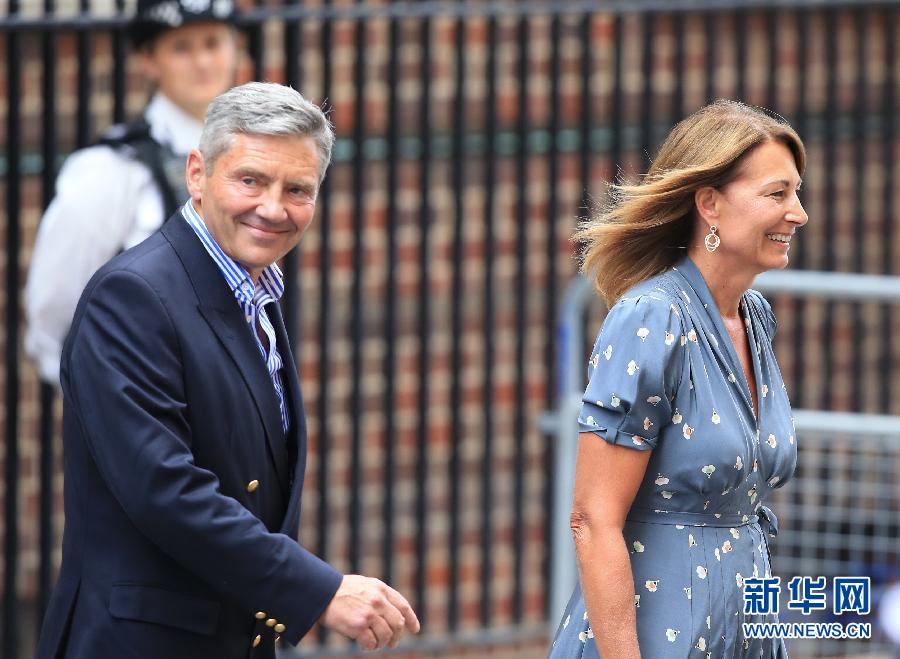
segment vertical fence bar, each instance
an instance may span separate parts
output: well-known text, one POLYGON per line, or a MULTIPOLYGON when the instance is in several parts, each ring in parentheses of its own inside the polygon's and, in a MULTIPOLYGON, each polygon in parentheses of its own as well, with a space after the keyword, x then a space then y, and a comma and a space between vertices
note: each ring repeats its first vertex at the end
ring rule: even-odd
MULTIPOLYGON (((873 484, 877 487, 876 491, 887 493, 892 492, 894 487, 894 471, 890 466, 890 462, 881 463, 882 457, 889 454, 886 438, 879 438, 882 449, 874 457, 870 454, 868 463, 877 474, 873 484)), ((896 546, 892 547, 880 543, 873 553, 872 563, 878 565, 888 565, 893 557, 894 566, 897 562, 896 546)), ((889 515, 879 515, 874 526, 874 535, 884 539, 895 537, 895 532, 891 530, 897 528, 889 515)))
MULTIPOLYGON (((796 61, 795 67, 797 80, 795 88, 796 94, 796 108, 792 123, 795 129, 804 140, 808 140, 807 133, 809 125, 808 117, 809 111, 807 105, 808 98, 807 94, 806 75, 809 64, 810 37, 809 32, 809 11, 804 9, 798 9, 794 14, 795 25, 796 61)), ((806 267, 808 261, 806 252, 805 241, 800 240, 797 245, 791 245, 791 258, 794 266, 800 268, 806 267)))
MULTIPOLYGON (((819 473, 822 483, 830 483, 835 482, 840 478, 838 465, 829 459, 823 453, 819 466, 819 473)), ((830 510, 834 506, 840 506, 840 494, 834 491, 830 488, 824 488, 821 504, 825 510, 830 510)), ((834 548, 823 543, 818 548, 817 556, 823 564, 830 559, 832 559, 834 548)), ((820 518, 818 519, 815 527, 818 534, 823 535, 828 531, 831 524, 820 518)))
MULTIPOLYGON (((828 238, 824 242, 824 269, 829 271, 836 270, 836 257, 834 247, 837 226, 835 173, 837 164, 836 151, 838 117, 839 113, 837 86, 838 69, 837 65, 838 11, 834 9, 825 9, 825 50, 827 78, 824 117, 824 139, 823 168, 825 175, 825 185, 823 223, 823 233, 828 238)), ((832 388, 828 386, 835 372, 833 360, 836 356, 831 348, 835 337, 834 322, 844 322, 834 313, 835 303, 827 299, 824 303, 824 321, 822 327, 821 376, 818 395, 818 409, 833 409, 832 388)), ((816 468, 809 471, 823 483, 831 482, 832 475, 829 461, 823 459, 816 468)), ((829 524, 825 519, 814 519, 807 527, 820 534, 827 532, 829 524)), ((820 502, 824 509, 830 509, 833 499, 833 493, 826 487, 820 502)), ((819 547, 819 558, 826 558, 826 547, 819 547)))
POLYGON ((644 11, 641 17, 642 48, 641 63, 643 88, 642 93, 640 128, 640 143, 639 174, 648 171, 651 160, 651 151, 654 142, 653 131, 653 39, 656 22, 656 15, 650 11, 644 11))
POLYGON ((525 413, 528 392, 527 385, 528 368, 525 357, 527 338, 528 303, 530 294, 528 283, 528 168, 529 160, 528 137, 529 126, 528 105, 528 76, 529 22, 526 14, 519 19, 517 36, 518 46, 517 77, 518 81, 516 189, 518 196, 516 210, 516 288, 517 292, 516 311, 515 373, 517 374, 515 399, 522 404, 516 405, 513 422, 513 435, 515 443, 514 460, 514 507, 513 544, 515 548, 513 574, 513 621, 520 623, 524 614, 524 601, 525 493, 526 443, 527 431, 525 413))
MULTIPOLYGON (((39 390, 40 493, 39 497, 40 521, 38 592, 38 612, 36 623, 38 633, 49 601, 52 584, 52 550, 54 545, 53 522, 54 481, 53 477, 54 411, 55 390, 51 383, 41 382, 39 390)), ((42 36, 42 53, 43 65, 42 88, 42 206, 45 210, 53 197, 56 172, 57 146, 56 96, 57 84, 56 66, 57 52, 57 32, 48 29, 42 36)), ((51 17, 55 12, 55 0, 44 0, 44 14, 51 17)))
MULTIPOLYGON (((809 29, 810 11, 799 7, 794 13, 796 54, 796 109, 793 124, 798 134, 807 141, 808 120, 806 71, 808 71, 810 47, 809 29)), ((808 305, 804 299, 795 299, 793 305, 794 320, 791 341, 793 358, 792 383, 788 391, 796 408, 808 407, 808 397, 804 387, 805 371, 803 367, 807 325, 805 321, 808 305)), ((791 266, 801 270, 807 266, 808 262, 805 236, 801 234, 800 238, 791 245, 791 266)), ((804 504, 804 494, 800 488, 789 488, 788 493, 792 510, 801 511, 804 504)), ((798 464, 795 478, 802 478, 806 469, 801 460, 798 464)), ((812 144, 807 143, 807 149, 811 148, 812 144)))
MULTIPOLYGON (((57 141, 58 137, 56 116, 57 110, 57 74, 56 69, 58 33, 54 30, 48 30, 42 33, 42 61, 43 67, 42 88, 42 199, 44 209, 48 206, 53 196, 56 173, 56 163, 58 151, 57 141)), ((51 17, 55 12, 55 0, 44 0, 44 12, 47 17, 51 17)))
MULTIPOLYGON (((592 14, 586 12, 580 24, 580 47, 581 51, 580 72, 580 89, 579 168, 582 199, 582 207, 586 216, 590 214, 590 192, 592 151, 591 136, 593 127, 592 106, 593 100, 591 92, 593 68, 591 44, 592 14)), ((614 147, 621 138, 619 106, 614 101, 610 122, 613 143, 614 147)), ((621 17, 616 14, 615 23, 616 37, 621 33, 621 17)), ((619 162, 614 159, 613 168, 619 162)), ((616 49, 616 58, 620 51, 616 49)))
MULTIPOLYGON (((318 289, 319 300, 318 317, 318 334, 320 343, 317 410, 319 428, 318 439, 318 472, 319 494, 317 516, 318 555, 328 560, 330 556, 330 525, 329 504, 330 500, 329 475, 331 448, 330 400, 332 329, 332 316, 331 287, 332 275, 331 222, 332 192, 331 177, 325 176, 319 193, 320 231, 318 289)), ((334 18, 324 17, 321 26, 322 99, 331 99, 334 18)), ((328 635, 325 626, 319 626, 318 637, 320 644, 324 644, 328 635)), ((332 0, 325 0, 325 7, 330 6, 332 0)))
MULTIPOLYGON (((283 304, 284 318, 289 341, 296 357, 299 353, 298 347, 301 325, 299 321, 299 314, 302 307, 300 298, 301 292, 298 282, 300 271, 300 250, 295 249, 288 253, 284 259, 285 273, 283 304)), ((300 20, 285 20, 284 29, 284 79, 286 84, 308 96, 308 92, 303 89, 301 65, 299 32, 301 28, 300 20)), ((320 345, 329 340, 329 335, 320 335, 320 345)), ((300 0, 286 0, 288 5, 298 5, 300 0)))
MULTIPOLYGON (((19 640, 17 571, 19 566, 18 544, 19 430, 18 406, 20 389, 19 374, 18 336, 20 317, 18 300, 20 287, 19 266, 20 241, 21 163, 21 78, 20 35, 13 30, 5 34, 7 48, 6 59, 8 96, 7 103, 7 165, 6 184, 7 242, 6 267, 6 340, 5 344, 6 372, 6 404, 5 505, 6 524, 4 540, 5 563, 3 609, 3 643, 4 657, 17 657, 19 640)), ((19 11, 19 0, 9 0, 9 14, 14 17, 19 11)))
MULTIPOLYGON (((557 374, 556 369, 556 323, 559 304, 557 286, 559 278, 557 226, 559 162, 560 99, 560 63, 561 15, 554 10, 550 25, 550 35, 551 47, 549 76, 550 80, 550 103, 547 129, 549 134, 547 190, 547 231, 546 242, 547 278, 545 289, 545 332, 546 336, 544 362, 547 381, 545 392, 545 409, 552 409, 555 399, 557 374)), ((550 585, 553 556, 551 550, 554 525, 561 523, 552 513, 554 500, 556 448, 553 436, 548 434, 545 438, 544 461, 544 476, 545 480, 543 505, 546 515, 544 539, 546 548, 542 572, 545 584, 550 585)), ((544 616, 550 616, 551 597, 545 597, 544 616)))
MULTIPOLYGON (((91 92, 92 34, 88 28, 78 31, 77 42, 78 76, 77 83, 78 103, 76 117, 76 148, 83 148, 89 145, 92 139, 91 114, 91 92)), ((80 7, 82 14, 89 15, 91 10, 90 0, 80 0, 80 7)))
POLYGON ((464 243, 465 201, 466 120, 465 111, 465 19, 462 15, 457 18, 455 26, 455 84, 454 88, 451 169, 454 204, 454 215, 451 260, 452 264, 451 339, 450 431, 449 488, 450 525, 449 538, 450 563, 449 569, 448 627, 452 633, 458 629, 460 620, 460 558, 462 541, 460 496, 462 469, 462 443, 464 439, 462 420, 462 351, 463 315, 462 299, 464 292, 462 265, 464 243))
MULTIPOLYGON (((883 170, 883 184, 881 192, 882 204, 882 216, 884 220, 884 233, 882 241, 882 256, 883 272, 889 274, 897 272, 893 243, 895 230, 893 220, 895 216, 894 187, 893 183, 895 170, 894 155, 896 134, 895 127, 896 105, 895 98, 897 13, 896 8, 891 7, 884 10, 882 19, 885 56, 885 72, 882 92, 881 125, 882 132, 881 159, 883 170)), ((892 394, 895 389, 892 378, 893 351, 892 347, 891 308, 887 305, 883 305, 880 315, 882 331, 880 345, 879 372, 881 382, 879 407, 886 413, 900 414, 900 404, 892 394)))
POLYGON ((715 100, 717 92, 716 87, 717 24, 717 14, 709 9, 705 15, 704 25, 705 31, 705 44, 706 48, 705 55, 706 102, 709 103, 715 100))
POLYGON ((53 520, 54 487, 53 456, 55 420, 54 413, 55 388, 51 383, 41 382, 39 386, 40 411, 39 426, 40 450, 40 497, 39 501, 40 513, 39 563, 36 632, 39 632, 49 602, 53 584, 53 566, 52 553, 54 545, 53 520))
MULTIPOLYGON (((366 114, 365 110, 366 68, 365 54, 366 44, 366 24, 363 18, 357 18, 355 28, 355 44, 354 83, 355 95, 353 144, 354 143, 352 196, 353 210, 353 277, 351 289, 351 322, 352 364, 362 365, 363 353, 365 315, 363 293, 363 276, 365 269, 365 165, 366 114)), ((363 404, 362 378, 356 377, 352 379, 350 409, 355 411, 351 416, 351 483, 355 485, 351 488, 349 505, 350 531, 349 562, 351 572, 359 572, 361 565, 362 531, 362 503, 360 486, 363 482, 362 430, 363 404)), ((366 0, 357 0, 357 5, 362 6, 366 0)))
MULTIPOLYGON (((856 273, 866 271, 865 262, 870 260, 866 253, 866 200, 869 196, 866 186, 867 177, 867 133, 868 107, 867 100, 866 23, 867 13, 862 9, 855 9, 853 13, 855 32, 856 58, 856 97, 854 107, 854 132, 853 157, 854 163, 853 208, 852 215, 853 225, 852 232, 854 248, 853 269, 856 273)), ((851 305, 850 323, 854 336, 860 339, 851 343, 854 355, 851 361, 851 403, 853 411, 877 411, 868 408, 863 395, 863 382, 866 375, 864 348, 865 327, 863 317, 863 304, 855 303, 851 305)))
MULTIPOLYGON (((824 235, 831 237, 836 236, 836 205, 837 201, 833 179, 836 163, 836 143, 838 139, 838 126, 839 116, 837 79, 838 75, 838 50, 837 45, 839 34, 838 10, 828 8, 824 11, 825 23, 825 44, 826 70, 830 73, 826 77, 826 97, 824 109, 824 159, 823 167, 827 178, 825 186, 825 206, 824 235)), ((824 270, 836 270, 835 240, 825 240, 824 245, 824 270)), ((824 345, 830 345, 830 341, 826 341, 824 345)), ((823 409, 828 408, 823 404, 823 409)))
MULTIPOLYGON (((609 128, 611 133, 610 159, 611 179, 618 181, 622 174, 623 140, 625 129, 623 113, 624 37, 624 22, 621 14, 617 13, 613 19, 613 78, 609 128)), ((582 140, 589 145, 590 125, 590 113, 591 101, 589 72, 591 63, 589 59, 582 60, 583 90, 585 104, 582 128, 582 140)), ((583 153, 582 176, 586 195, 590 178, 588 153, 586 157, 583 153)), ((584 47, 589 48, 586 41, 584 47)))
POLYGON ((672 104, 672 126, 684 117, 684 88, 685 66, 686 17, 684 12, 678 11, 672 16, 675 46, 674 63, 675 86, 673 91, 672 104))
MULTIPOLYGON (((318 483, 317 534, 318 540, 317 555, 331 561, 330 553, 329 482, 331 434, 330 414, 331 350, 332 345, 331 334, 332 330, 331 297, 332 260, 331 255, 331 206, 332 196, 330 179, 326 176, 321 185, 319 196, 320 232, 319 265, 319 288, 318 331, 319 337, 318 396, 316 406, 318 426, 318 483)), ((324 626, 318 626, 318 639, 323 645, 329 633, 324 626)))
MULTIPOLYGON (((765 13, 766 23, 767 65, 765 107, 782 115, 784 111, 778 107, 778 78, 780 70, 778 52, 778 11, 771 9, 765 13)), ((794 352, 792 367, 800 361, 794 352)))
MULTIPOLYGON (((112 37, 113 83, 113 123, 122 123, 126 121, 127 78, 126 78, 128 54, 127 43, 123 27, 118 27, 113 30, 112 37)), ((117 16, 123 16, 125 12, 125 0, 116 0, 115 4, 117 16)))
POLYGON ((772 110, 777 111, 781 114, 778 107, 778 79, 780 70, 778 52, 778 11, 774 9, 769 9, 766 13, 766 34, 768 50, 768 69, 766 91, 766 107, 772 110))
POLYGON ((748 46, 748 23, 750 19, 750 15, 748 11, 743 9, 738 9, 733 13, 735 36, 735 65, 737 77, 735 95, 738 100, 749 103, 747 88, 747 74, 748 60, 747 56, 748 46))
POLYGON ((414 591, 415 610, 424 629, 427 623, 426 584, 428 577, 428 477, 429 397, 430 389, 429 350, 431 329, 430 282, 429 274, 430 252, 430 229, 432 220, 431 197, 431 49, 431 19, 424 15, 419 26, 421 55, 420 59, 419 82, 420 91, 419 112, 420 123, 418 127, 421 149, 419 156, 419 258, 418 262, 419 280, 417 295, 418 321, 417 333, 419 353, 417 383, 417 434, 415 477, 416 502, 415 506, 416 532, 415 542, 416 568, 414 591))
MULTIPOLYGON (((809 52, 809 15, 807 10, 799 9, 794 12, 796 39, 796 65, 797 77, 796 92, 797 96, 796 109, 793 124, 797 132, 802 138, 807 139, 807 89, 805 72, 808 66, 809 52)), ((804 386, 804 370, 801 365, 806 342, 806 324, 804 320, 805 310, 809 307, 803 299, 796 299, 793 305, 794 321, 791 342, 794 361, 790 392, 794 405, 799 408, 807 407, 807 398, 804 386)), ((791 245, 791 266, 800 269, 806 267, 808 261, 807 257, 806 236, 801 235, 799 240, 791 245)), ((795 503, 799 505, 799 498, 795 503)))
MULTIPOLYGON (((833 182, 837 164, 836 151, 838 112, 837 76, 838 68, 837 63, 838 11, 833 9, 825 9, 825 34, 826 70, 831 73, 826 78, 826 97, 824 115, 825 122, 824 138, 823 169, 826 179, 825 185, 823 221, 823 234, 830 238, 824 241, 824 269, 829 271, 836 270, 835 240, 837 224, 836 209, 837 204, 836 187, 833 182)), ((823 385, 830 382, 834 372, 832 351, 826 349, 821 362, 822 370, 819 391, 819 409, 831 409, 832 400, 830 394, 831 388, 823 385)), ((822 346, 831 346, 834 338, 834 302, 824 301, 825 316, 822 332, 822 346)))
POLYGON ((385 379, 384 412, 384 492, 383 507, 382 578, 390 584, 394 579, 394 541, 395 515, 394 510, 396 471, 395 447, 396 417, 396 358, 398 293, 397 288, 397 232, 400 219, 397 202, 399 193, 398 172, 402 156, 399 141, 399 63, 400 19, 392 16, 389 20, 388 89, 387 159, 386 266, 386 302, 384 326, 385 350, 383 364, 385 379))
MULTIPOLYGON (((494 361, 496 332, 494 310, 495 301, 494 280, 494 260, 491 256, 496 253, 496 245, 494 219, 495 205, 497 112, 496 107, 496 69, 498 34, 496 13, 491 13, 487 19, 487 53, 485 73, 486 96, 485 121, 484 189, 484 250, 485 254, 483 323, 484 331, 483 380, 482 397, 485 402, 493 400, 494 361)), ((481 586, 480 613, 481 622, 484 627, 489 627, 492 619, 491 613, 493 568, 492 559, 493 523, 491 512, 493 508, 493 445, 494 433, 493 404, 484 404, 482 415, 483 430, 482 439, 483 449, 481 469, 481 559, 480 582, 481 586)))
MULTIPOLYGON (((865 477, 867 482, 875 481, 877 477, 873 472, 881 471, 873 468, 867 451, 855 450, 850 453, 849 465, 841 476, 844 482, 852 482, 861 476, 865 477)), ((866 515, 851 515, 842 526, 841 532, 855 538, 864 538, 875 530, 871 518, 866 520, 866 515)), ((878 543, 871 543, 874 545, 859 553, 864 565, 871 566, 877 565, 878 543)), ((841 551, 839 548, 837 552, 839 559, 847 560, 846 554, 852 552, 841 551)), ((857 303, 852 306, 858 310, 861 305, 857 303)), ((841 497, 845 500, 841 502, 846 506, 847 498, 841 497)))
MULTIPOLYGON (((249 40, 248 49, 252 60, 253 68, 253 79, 259 81, 266 80, 265 69, 264 30, 264 22, 261 20, 256 20, 249 29, 249 40)), ((257 8, 265 6, 265 0, 256 0, 255 4, 257 8)))
MULTIPOLYGON (((299 19, 284 19, 284 79, 286 84, 303 93, 303 86, 300 50, 300 31, 302 27, 299 19)), ((285 0, 285 4, 292 6, 300 6, 300 0, 285 0)))

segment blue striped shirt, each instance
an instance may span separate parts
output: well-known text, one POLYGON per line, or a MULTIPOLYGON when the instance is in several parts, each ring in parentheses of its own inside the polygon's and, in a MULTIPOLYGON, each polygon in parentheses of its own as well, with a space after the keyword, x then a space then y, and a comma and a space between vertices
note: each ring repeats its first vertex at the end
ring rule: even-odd
POLYGON ((182 209, 182 214, 195 233, 231 288, 255 339, 272 381, 277 395, 283 430, 287 432, 289 425, 283 383, 280 372, 283 363, 277 349, 275 331, 264 308, 266 304, 279 301, 284 292, 283 276, 278 266, 274 263, 263 270, 255 287, 247 270, 227 255, 220 247, 210 233, 202 219, 193 207, 191 200, 188 200, 182 209), (257 330, 257 322, 268 339, 268 351, 259 337, 257 330))

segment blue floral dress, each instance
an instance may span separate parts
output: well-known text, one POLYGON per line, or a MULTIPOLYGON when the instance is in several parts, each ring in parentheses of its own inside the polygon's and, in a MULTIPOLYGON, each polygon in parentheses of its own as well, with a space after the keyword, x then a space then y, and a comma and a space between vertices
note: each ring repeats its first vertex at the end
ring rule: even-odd
MULTIPOLYGON (((756 291, 747 291, 741 299, 741 312, 745 318, 758 395, 758 421, 753 412, 750 390, 736 351, 703 277, 687 256, 672 269, 638 285, 612 307, 600 331, 589 362, 589 380, 579 418, 580 429, 610 443, 638 450, 653 450, 647 470, 626 521, 623 534, 631 556, 640 649, 644 659, 677 658, 788 657, 782 640, 744 638, 742 622, 777 622, 777 616, 744 615, 743 579, 772 576, 766 534, 776 532, 775 516, 762 504, 772 489, 782 486, 793 474, 796 463, 795 431, 788 398, 772 349, 775 321, 768 302, 756 291)), ((550 651, 551 659, 599 656, 579 585, 568 603, 550 651)))

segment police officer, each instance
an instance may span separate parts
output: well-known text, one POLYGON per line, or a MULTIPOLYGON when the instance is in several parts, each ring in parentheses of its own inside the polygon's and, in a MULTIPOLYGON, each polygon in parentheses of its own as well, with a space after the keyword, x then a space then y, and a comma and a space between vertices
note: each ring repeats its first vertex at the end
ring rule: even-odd
POLYGON ((92 274, 111 257, 149 237, 187 198, 184 169, 187 154, 199 141, 206 106, 213 98, 233 85, 238 59, 234 0, 138 0, 136 13, 129 26, 129 33, 143 71, 155 89, 140 121, 111 128, 96 145, 77 152, 67 159, 58 177, 55 196, 39 227, 26 288, 26 352, 36 361, 41 379, 58 384, 60 352, 79 296, 92 274))

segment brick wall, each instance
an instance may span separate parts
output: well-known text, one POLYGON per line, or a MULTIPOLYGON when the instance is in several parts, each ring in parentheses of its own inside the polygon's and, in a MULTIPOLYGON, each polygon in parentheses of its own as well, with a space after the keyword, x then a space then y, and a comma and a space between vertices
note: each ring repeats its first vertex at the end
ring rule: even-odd
MULTIPOLYGON (((707 49, 709 25, 703 13, 684 17, 684 69, 677 70, 678 25, 674 17, 663 14, 652 21, 651 79, 642 75, 644 19, 640 13, 623 16, 621 96, 615 90, 614 16, 597 14, 590 25, 590 97, 583 99, 581 16, 564 15, 560 21, 559 175, 552 181, 540 134, 551 122, 551 17, 537 15, 529 20, 527 110, 531 150, 525 161, 527 186, 518 186, 515 133, 519 117, 517 16, 499 17, 496 42, 489 42, 487 18, 474 16, 465 22, 465 116, 471 151, 465 158, 463 190, 455 188, 449 150, 454 126, 456 19, 446 16, 432 19, 431 200, 427 271, 418 268, 424 215, 418 186, 424 171, 414 155, 403 158, 398 168, 395 433, 384 436, 387 204, 386 163, 375 156, 364 163, 364 197, 353 198, 353 163, 348 157, 358 99, 353 80, 356 24, 346 19, 334 22, 330 94, 323 96, 322 23, 308 20, 301 28, 303 93, 329 104, 339 137, 338 159, 329 174, 328 218, 320 218, 299 247, 300 316, 302 341, 297 355, 306 398, 311 446, 301 532, 301 542, 317 549, 319 497, 327 495, 329 558, 339 569, 348 569, 351 532, 347 507, 352 487, 360 488, 363 515, 361 571, 377 575, 381 572, 383 458, 388 441, 396 450, 395 585, 410 594, 415 580, 415 480, 420 360, 427 360, 429 374, 427 578, 425 613, 431 633, 446 631, 451 555, 460 557, 461 628, 479 628, 480 571, 487 560, 492 572, 491 624, 500 627, 514 624, 515 555, 522 552, 522 624, 540 626, 544 617, 548 468, 547 439, 537 432, 537 416, 553 393, 553 372, 545 357, 559 293, 575 272, 574 251, 568 240, 578 218, 585 216, 583 192, 599 204, 615 171, 609 150, 615 129, 623 136, 622 171, 632 177, 643 167, 641 143, 657 144, 673 121, 703 104, 707 94, 706 62, 713 57, 714 96, 735 97, 738 86, 736 42, 746 35, 745 101, 771 105, 789 119, 802 118, 810 157, 803 198, 811 219, 796 252, 806 268, 895 272, 895 262, 884 262, 884 240, 900 255, 900 230, 884 205, 883 121, 872 115, 865 138, 857 140, 843 118, 852 117, 862 88, 870 114, 883 106, 888 71, 883 13, 866 13, 860 33, 852 12, 838 12, 831 35, 825 14, 779 11, 774 14, 776 85, 769 85, 769 18, 764 12, 725 13, 714 19, 715 50, 707 49), (497 245, 490 254, 485 249, 486 156, 480 146, 488 119, 485 63, 490 47, 496 48, 498 149, 492 218, 497 245), (351 484, 350 398, 353 379, 361 381, 364 481, 351 484), (450 409, 454 272, 461 273, 461 405, 450 409), (450 457, 454 446, 461 452, 461 546, 449 546, 450 457), (321 420, 318 416, 320 370, 328 370, 328 472, 320 478, 321 420), (517 501, 514 486, 517 451, 522 451, 524 543, 517 547, 513 531, 517 501), (428 283, 431 329, 426 351, 419 343, 417 290, 423 280, 428 283), (580 167, 582 107, 588 107, 592 146, 587 174, 580 167), (484 328, 485 267, 493 262, 494 326, 484 328), (462 261, 452 258, 457 194, 464 210, 462 261), (526 267, 519 278, 517 211, 525 203, 526 267), (516 315, 524 299, 524 370, 516 367, 516 315), (318 324, 321 286, 329 286, 331 326, 323 337, 318 324), (357 317, 350 303, 354 271, 363 271, 363 314, 357 317), (328 221, 332 270, 320 272, 322 226, 328 221), (491 464, 491 509, 481 507, 483 462, 491 464), (482 555, 480 529, 489 512, 494 530, 489 556, 482 555), (856 81, 856 46, 862 37, 866 66, 863 86, 856 81), (484 361, 490 355, 494 368, 490 400, 484 400, 484 361), (354 363, 351 338, 355 324, 362 328, 361 359, 354 363), (359 236, 352 225, 356 204, 362 204, 364 231, 359 236), (515 414, 525 409, 525 436, 514 436, 515 414), (838 116, 836 140, 827 142, 828 117, 838 116), (618 97, 624 125, 608 124, 618 97), (838 67, 829 67, 827 47, 835 42, 838 67), (495 413, 492 431, 484 428, 484 406, 495 413), (362 240, 364 262, 354 263, 353 245, 362 240), (329 341, 330 364, 320 362, 324 340, 329 341), (679 108, 673 95, 680 74, 683 95, 679 108), (853 165, 857 147, 864 152, 862 171, 853 165), (643 116, 649 115, 652 135, 641 134, 643 116), (558 257, 552 270, 547 257, 549 242, 558 257), (493 438, 493 453, 484 455, 486 432, 493 438), (853 203, 859 185, 864 187, 863 205, 853 203), (834 206, 834 223, 819 221, 834 206), (488 329, 496 347, 488 356, 488 329), (797 39, 805 20, 807 41, 797 39), (552 189, 558 206, 547 207, 552 189), (515 397, 521 380, 525 398, 515 397)), ((853 358, 874 371, 884 358, 884 332, 900 323, 900 309, 864 320, 861 341, 840 306, 832 314, 833 346, 819 340, 827 311, 818 304, 778 300, 780 361, 788 382, 803 382, 792 395, 811 408, 823 387, 816 377, 824 358, 841 374, 853 358), (803 338, 800 350, 794 338, 797 323, 803 338)), ((30 602, 37 590, 37 389, 33 367, 23 358, 19 401, 21 598, 30 602)), ((378 18, 366 21, 365 131, 372 149, 381 146, 388 122, 388 22, 378 18)), ((399 127, 412 155, 418 143, 422 43, 418 18, 400 20, 399 127)), ((22 139, 29 157, 40 152, 41 70, 38 38, 23 36, 22 139)), ((62 33, 59 40, 58 96, 60 148, 65 152, 75 146, 76 62, 73 35, 62 33)), ((109 38, 98 33, 93 40, 91 111, 95 130, 107 126, 112 114, 109 38)), ((29 173, 22 188, 22 276, 24 280, 41 208, 40 177, 29 173)), ((265 78, 283 81, 282 23, 273 19, 265 25, 265 78)), ((877 388, 890 385, 870 376, 859 381, 867 411, 877 409, 877 388)), ((127 104, 131 116, 138 113, 146 94, 131 68, 127 104)), ((831 390, 829 405, 849 408, 852 383, 831 390)), ((9 90, 4 72, 0 73, 0 112, 5 120, 9 90)), ((53 524, 58 539, 64 522, 58 505, 53 524)), ((61 494, 61 462, 58 454, 54 490, 61 494)), ((900 397, 895 396, 883 413, 900 411, 900 397)), ((900 349, 895 340, 886 357, 896 362, 900 349)), ((591 312, 591 335, 603 311, 591 312)), ((0 253, 0 268, 5 276, 5 250, 0 253)))

